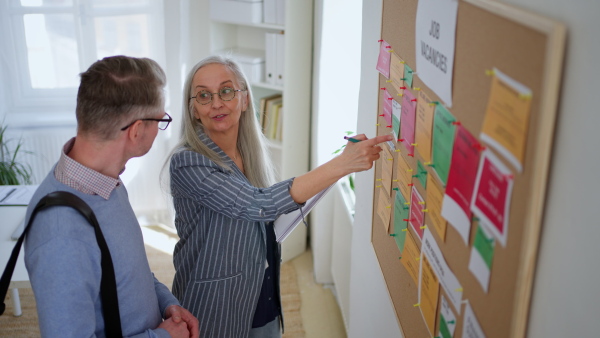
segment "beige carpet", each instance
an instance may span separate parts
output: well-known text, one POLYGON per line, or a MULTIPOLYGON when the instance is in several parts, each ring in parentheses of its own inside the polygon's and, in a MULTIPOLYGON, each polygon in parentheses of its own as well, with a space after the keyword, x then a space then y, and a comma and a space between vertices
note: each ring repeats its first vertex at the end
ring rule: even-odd
MULTIPOLYGON (((19 317, 14 317, 13 312, 12 301, 10 298, 10 292, 5 301, 6 309, 4 315, 0 316, 0 337, 4 337, 27 338, 40 336, 34 297, 31 289, 19 289, 21 304, 23 315, 19 317)), ((281 291, 282 303, 284 311, 285 329, 284 338, 301 338, 305 337, 305 333, 300 312, 301 305, 300 296, 295 267, 289 262, 282 265, 281 270, 281 291)), ((174 269, 172 263, 172 256, 146 245, 146 248, 151 268, 158 280, 170 287, 174 274, 174 269)))

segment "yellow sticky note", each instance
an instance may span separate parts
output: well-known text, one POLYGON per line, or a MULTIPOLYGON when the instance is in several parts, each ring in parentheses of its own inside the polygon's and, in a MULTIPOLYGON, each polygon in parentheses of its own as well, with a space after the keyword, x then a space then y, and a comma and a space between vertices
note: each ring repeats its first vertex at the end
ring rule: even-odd
POLYGON ((408 230, 406 237, 405 245, 402 254, 402 263, 407 270, 409 274, 412 278, 415 284, 418 285, 419 263, 417 259, 420 255, 420 251, 413 237, 412 233, 408 230))
POLYGON ((391 191, 392 173, 394 164, 393 157, 392 153, 387 144, 382 145, 383 150, 380 157, 381 161, 381 167, 382 169, 381 174, 382 184, 388 196, 391 196, 391 191))
POLYGON ((412 175, 411 168, 409 164, 401 153, 398 155, 397 166, 397 175, 398 185, 402 194, 406 201, 410 202, 411 194, 411 188, 408 184, 412 183, 412 175))
POLYGON ((531 93, 530 89, 496 69, 493 70, 495 75, 492 79, 491 91, 486 110, 486 114, 482 128, 481 139, 500 153, 514 166, 517 171, 522 172, 531 104, 531 93))
POLYGON ((377 208, 377 212, 384 226, 386 233, 389 233, 389 227, 391 215, 391 208, 389 208, 391 205, 389 194, 385 193, 385 189, 378 188, 379 194, 377 208))
POLYGON ((392 53, 390 63, 390 77, 392 81, 394 89, 399 93, 397 94, 403 94, 404 90, 399 88, 404 86, 404 81, 400 79, 404 78, 404 65, 403 61, 396 53, 392 53))
POLYGON ((432 142, 432 134, 433 122, 435 110, 435 106, 430 105, 431 101, 430 99, 424 91, 419 91, 416 110, 416 118, 415 141, 418 145, 417 150, 421 156, 424 162, 431 162, 432 142))
POLYGON ((427 180, 427 205, 429 210, 426 221, 426 224, 431 225, 435 228, 438 234, 443 241, 445 241, 445 238, 447 226, 447 222, 441 215, 441 211, 444 192, 440 184, 434 176, 435 175, 428 175, 427 180))
POLYGON ((435 331, 435 322, 437 310, 439 293, 439 280, 429 262, 427 256, 423 255, 420 271, 419 298, 420 309, 430 333, 431 337, 435 331))

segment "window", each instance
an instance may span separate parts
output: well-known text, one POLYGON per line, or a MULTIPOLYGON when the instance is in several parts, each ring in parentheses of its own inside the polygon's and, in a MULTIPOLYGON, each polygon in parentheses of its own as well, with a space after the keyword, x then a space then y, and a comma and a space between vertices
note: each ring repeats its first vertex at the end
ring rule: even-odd
POLYGON ((162 36, 163 28, 161 10, 163 0, 7 0, 0 2, 0 29, 4 32, 0 38, 1 58, 0 79, 8 90, 5 94, 1 109, 15 124, 27 124, 37 120, 41 124, 69 121, 74 122, 74 113, 76 92, 79 82, 78 74, 88 68, 91 63, 106 56, 121 54, 139 57, 151 57, 160 63, 163 58, 163 39, 154 37, 162 36))

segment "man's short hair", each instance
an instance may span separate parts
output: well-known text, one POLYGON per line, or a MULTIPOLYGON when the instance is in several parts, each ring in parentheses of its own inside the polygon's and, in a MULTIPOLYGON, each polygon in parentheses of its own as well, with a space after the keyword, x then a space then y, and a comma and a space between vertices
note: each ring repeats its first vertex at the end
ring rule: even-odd
POLYGON ((149 117, 164 107, 164 96, 163 89, 166 83, 166 75, 157 62, 147 58, 138 58, 123 56, 111 56, 95 62, 84 72, 80 74, 81 80, 78 92, 76 112, 78 127, 78 132, 95 135, 106 140, 114 139, 122 127, 138 119, 149 117))

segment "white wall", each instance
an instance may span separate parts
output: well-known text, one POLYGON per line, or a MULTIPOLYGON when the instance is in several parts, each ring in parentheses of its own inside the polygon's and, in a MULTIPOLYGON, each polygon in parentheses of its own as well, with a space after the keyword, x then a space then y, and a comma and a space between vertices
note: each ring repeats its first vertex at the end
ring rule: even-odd
MULTIPOLYGON (((567 47, 559 109, 543 228, 530 314, 528 337, 597 336, 600 331, 598 316, 600 312, 600 272, 597 255, 599 256, 600 222, 596 211, 600 181, 597 177, 600 167, 596 127, 600 125, 600 115, 597 111, 595 99, 600 86, 600 69, 597 65, 600 55, 600 41, 596 34, 600 31, 600 2, 585 0, 562 1, 558 0, 509 0, 504 2, 565 22, 568 29, 567 47)), ((372 172, 357 176, 357 203, 352 254, 351 305, 349 337, 397 337, 401 335, 370 240, 371 203, 360 203, 372 200, 372 172)), ((363 41, 361 98, 359 102, 359 130, 373 136, 376 128, 372 124, 372 112, 377 106, 377 74, 375 68, 381 21, 381 0, 365 0, 363 8, 363 41)))
MULTIPOLYGON (((315 0, 314 15, 313 88, 311 135, 311 168, 315 168, 334 157, 334 152, 346 143, 343 137, 346 131, 356 131, 357 108, 360 76, 359 72, 361 47, 360 43, 361 25, 356 23, 361 21, 362 0, 315 0), (345 15, 339 15, 342 10, 345 15)), ((333 208, 333 194, 328 194, 310 214, 310 238, 313 254, 314 276, 318 283, 333 283, 331 272, 333 208)))

